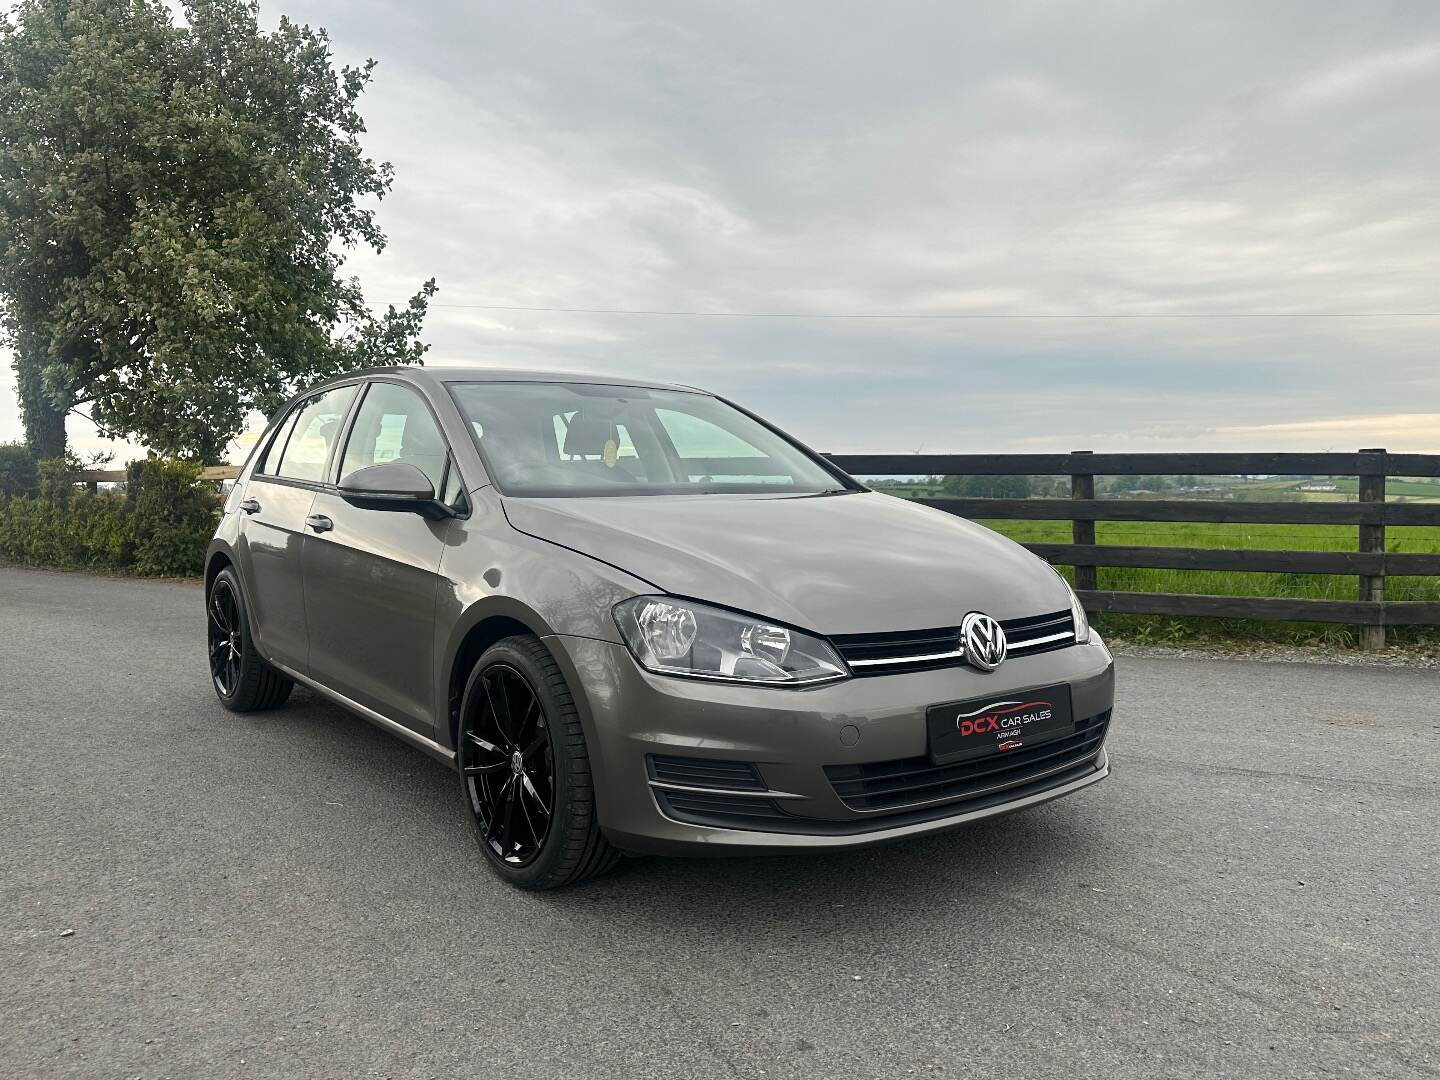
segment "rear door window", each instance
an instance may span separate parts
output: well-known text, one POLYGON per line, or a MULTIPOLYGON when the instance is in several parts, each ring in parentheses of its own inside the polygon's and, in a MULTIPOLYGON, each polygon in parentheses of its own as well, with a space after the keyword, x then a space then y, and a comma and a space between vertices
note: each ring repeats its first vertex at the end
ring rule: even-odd
POLYGON ((292 432, 301 410, 297 407, 285 418, 265 449, 263 456, 258 463, 255 471, 257 475, 275 475, 281 456, 292 432))
POLYGON ((324 468, 356 389, 354 385, 335 388, 314 396, 299 408, 274 471, 276 476, 320 483, 324 478, 324 468))

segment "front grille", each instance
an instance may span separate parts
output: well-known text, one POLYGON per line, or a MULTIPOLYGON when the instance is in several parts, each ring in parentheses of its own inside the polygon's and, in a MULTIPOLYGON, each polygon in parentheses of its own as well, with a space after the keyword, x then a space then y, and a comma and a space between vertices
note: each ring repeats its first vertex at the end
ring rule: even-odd
POLYGON ((701 787, 732 790, 746 790, 765 791, 766 786, 753 765, 749 762, 652 755, 647 758, 650 778, 656 781, 690 787, 701 787))
MULTIPOLYGON (((963 663, 959 626, 934 629, 867 634, 832 635, 830 639, 856 676, 873 676, 956 666, 963 663)), ((1002 622, 1011 656, 1029 655, 1066 647, 1074 643, 1075 630, 1072 612, 1068 610, 1002 622)))
POLYGON ((1073 613, 1068 610, 1021 619, 1004 620, 1001 624, 1005 631, 1010 653, 1022 653, 1026 655, 1066 647, 1074 643, 1075 633, 1073 613))
POLYGON ((1077 723, 1075 733, 1024 749, 965 762, 936 766, 925 756, 867 764, 827 766, 824 770, 837 795, 852 810, 871 813, 897 810, 944 799, 965 799, 1039 779, 1053 772, 1067 770, 1095 755, 1103 742, 1110 717, 1109 711, 1077 723))

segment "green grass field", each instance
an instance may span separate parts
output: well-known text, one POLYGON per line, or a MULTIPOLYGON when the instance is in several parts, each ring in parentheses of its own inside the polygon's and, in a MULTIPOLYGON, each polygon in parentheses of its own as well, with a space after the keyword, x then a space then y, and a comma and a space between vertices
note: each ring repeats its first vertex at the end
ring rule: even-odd
MULTIPOLYGON (((1359 531, 1353 526, 1243 525, 1235 524, 1120 522, 1096 522, 1097 541, 1102 544, 1240 549, 1245 548, 1320 551, 1356 551, 1359 531)), ((1336 599, 1357 599, 1358 585, 1356 577, 1331 575, 1102 568, 1098 570, 1100 588, 1116 590, 1336 599)), ((1059 521, 984 521, 980 523, 1022 543, 1068 543, 1071 539, 1071 523, 1059 521)), ((1387 531, 1387 549, 1392 551, 1440 552, 1440 527, 1392 528, 1387 531)), ((1387 598, 1399 600, 1440 600, 1440 578, 1394 578, 1387 578, 1387 598)))
MULTIPOLYGON (((1097 521, 1096 537, 1099 544, 1236 549, 1251 548, 1317 551, 1356 551, 1359 533, 1356 526, 1327 526, 1097 521)), ((1358 581, 1354 576, 1123 568, 1098 568, 1098 584, 1102 590, 1354 600, 1358 595, 1358 581)), ((1358 628, 1331 625, 1145 616, 1106 616, 1097 623, 1103 630, 1132 640, 1173 641, 1214 638, 1349 644, 1358 640, 1358 628)), ((1072 538, 1070 521, 979 520, 981 524, 1022 543, 1070 543, 1072 538)), ((1440 527, 1392 527, 1387 530, 1387 549, 1396 552, 1440 552, 1440 527)), ((1386 583, 1386 599, 1440 601, 1440 577, 1389 577, 1386 583)), ((1389 636, 1398 641, 1440 641, 1440 628, 1393 628, 1389 636)), ((1059 568, 1070 578, 1069 567, 1059 568)))
MULTIPOLYGON (((1403 501, 1440 501, 1440 486, 1421 480, 1405 480, 1391 477, 1387 481, 1386 488, 1389 499, 1403 501)), ((1331 478, 1324 482, 1336 485, 1336 492, 1300 492, 1307 501, 1338 501, 1346 499, 1353 501, 1358 493, 1358 479, 1354 477, 1331 478)), ((1255 492, 1299 491, 1301 483, 1292 479, 1281 480, 1245 481, 1231 485, 1234 489, 1255 492)))

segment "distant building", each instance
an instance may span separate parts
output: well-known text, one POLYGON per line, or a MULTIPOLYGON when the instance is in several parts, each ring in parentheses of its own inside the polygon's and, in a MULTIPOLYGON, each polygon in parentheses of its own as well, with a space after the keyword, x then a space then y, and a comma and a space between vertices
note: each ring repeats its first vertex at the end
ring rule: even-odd
POLYGON ((1298 490, 1304 492, 1335 492, 1339 489, 1335 483, 1326 481, 1316 481, 1304 483, 1298 486, 1298 490))

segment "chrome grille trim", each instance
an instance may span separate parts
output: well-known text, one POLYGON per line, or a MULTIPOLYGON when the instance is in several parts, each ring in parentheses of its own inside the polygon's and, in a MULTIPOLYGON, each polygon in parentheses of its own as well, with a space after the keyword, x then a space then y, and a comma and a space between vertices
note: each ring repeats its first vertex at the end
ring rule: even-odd
POLYGON ((863 659, 847 661, 852 668, 858 667, 924 663, 940 660, 963 658, 963 651, 948 652, 918 656, 907 656, 899 658, 890 657, 873 659, 863 659))
POLYGON ((735 798, 758 798, 788 800, 805 799, 804 795, 768 789, 727 789, 704 785, 688 785, 652 779, 648 781, 650 787, 659 790, 693 794, 735 798))
MULTIPOLYGON (((879 675, 964 664, 963 648, 944 648, 951 643, 959 645, 959 627, 914 631, 891 632, 871 635, 853 634, 831 636, 831 641, 855 675, 879 675), (899 650, 907 647, 923 650, 916 652, 885 652, 887 647, 899 650)), ((1076 636, 1071 612, 1066 610, 1024 618, 1002 620, 1009 644, 1009 654, 1013 657, 1065 647, 1074 643, 1076 636)))
POLYGON ((1073 641, 1076 635, 1073 630, 1011 644, 1009 650, 1011 654, 1020 651, 1059 641, 1073 641))

